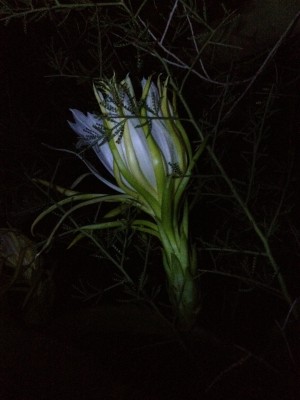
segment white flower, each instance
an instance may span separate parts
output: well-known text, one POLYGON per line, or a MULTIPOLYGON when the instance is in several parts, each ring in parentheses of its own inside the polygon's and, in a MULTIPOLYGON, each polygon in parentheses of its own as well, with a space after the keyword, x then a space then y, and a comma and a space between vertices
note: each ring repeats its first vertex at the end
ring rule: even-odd
POLYGON ((173 109, 167 98, 167 80, 163 86, 158 78, 158 87, 152 82, 150 78, 142 80, 142 95, 140 101, 136 99, 130 78, 128 77, 118 85, 114 78, 108 82, 100 82, 94 89, 102 114, 98 115, 89 113, 85 114, 77 110, 71 109, 75 123, 69 122, 70 126, 80 137, 79 146, 86 145, 91 146, 106 169, 114 178, 117 185, 101 177, 99 178, 113 189, 126 193, 132 196, 146 207, 151 214, 158 212, 166 188, 176 191, 180 183, 180 178, 187 170, 191 157, 190 145, 182 126, 174 114, 173 109), (177 179, 173 179, 174 184, 170 186, 170 177, 177 175, 177 179))

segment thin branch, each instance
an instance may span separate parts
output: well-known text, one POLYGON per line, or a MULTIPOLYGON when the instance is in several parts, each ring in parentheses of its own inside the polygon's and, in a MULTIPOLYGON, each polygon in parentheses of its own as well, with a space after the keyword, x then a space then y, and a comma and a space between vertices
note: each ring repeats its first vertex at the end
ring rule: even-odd
POLYGON ((177 7, 178 3, 178 0, 175 0, 174 6, 173 7, 170 13, 165 29, 159 42, 159 45, 162 45, 163 42, 168 30, 172 19, 175 11, 177 7))
MULTIPOLYGON (((266 255, 268 259, 281 288, 283 295, 288 304, 291 305, 293 302, 290 295, 286 284, 282 274, 278 265, 274 257, 267 237, 260 228, 256 220, 247 206, 238 192, 235 186, 232 181, 228 175, 225 171, 221 163, 211 147, 212 146, 207 145, 206 148, 212 160, 220 172, 224 180, 228 186, 232 194, 236 201, 239 205, 244 214, 247 218, 254 231, 260 240, 264 248, 266 255)), ((190 118, 190 122, 191 122, 202 141, 205 139, 203 134, 200 128, 194 118, 191 111, 182 94, 178 91, 178 95, 190 118)), ((172 83, 176 89, 175 83, 171 80, 172 83)))
MULTIPOLYGON (((156 50, 150 51, 147 49, 148 53, 152 55, 160 60, 165 63, 187 70, 195 75, 202 80, 212 84, 220 86, 229 85, 236 85, 244 83, 249 82, 249 79, 229 83, 227 82, 221 82, 207 77, 207 72, 202 68, 205 73, 205 75, 202 74, 187 64, 182 60, 175 54, 159 41, 158 37, 154 34, 145 22, 139 16, 138 20, 144 27, 155 42, 168 56, 172 57, 173 61, 159 55, 156 50)), ((213 36, 214 34, 224 22, 223 20, 221 24, 209 35, 213 36)))
POLYGON ((273 48, 268 54, 266 58, 250 81, 246 88, 236 101, 234 103, 224 116, 222 120, 223 121, 227 119, 232 113, 233 111, 244 97, 259 76, 264 70, 267 65, 276 53, 285 39, 293 28, 300 16, 300 11, 299 11, 290 23, 279 39, 276 43, 273 48))
POLYGON ((56 2, 56 5, 51 5, 43 7, 32 8, 21 10, 12 11, 12 14, 0 18, 0 21, 5 21, 10 20, 13 18, 17 18, 26 17, 33 14, 42 13, 53 11, 57 11, 74 10, 78 9, 91 8, 110 6, 124 6, 123 1, 117 2, 109 2, 89 3, 75 4, 77 3, 69 4, 63 4, 56 2))

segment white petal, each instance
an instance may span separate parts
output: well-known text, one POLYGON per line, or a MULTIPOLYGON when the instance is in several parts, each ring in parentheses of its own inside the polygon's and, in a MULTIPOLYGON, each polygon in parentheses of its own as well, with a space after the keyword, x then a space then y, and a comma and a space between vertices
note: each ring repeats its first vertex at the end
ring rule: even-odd
MULTIPOLYGON (((156 85, 152 82, 151 81, 148 93, 146 99, 146 104, 148 109, 147 112, 153 114, 155 114, 159 108, 160 100, 160 96, 156 85)), ((145 86, 146 85, 147 81, 144 77, 141 82, 142 86, 143 91, 145 86)))
POLYGON ((87 118, 81 111, 72 109, 70 111, 72 112, 75 122, 76 123, 69 122, 68 120, 68 122, 71 127, 76 133, 84 138, 90 136, 91 134, 95 134, 98 132, 94 129, 93 129, 92 125, 87 123, 87 118))
MULTIPOLYGON (((148 182, 152 187, 156 189, 156 181, 153 166, 152 158, 150 153, 149 148, 143 129, 139 126, 141 122, 137 119, 128 119, 127 123, 130 134, 130 138, 134 149, 134 154, 139 167, 142 173, 148 182)), ((135 174, 134 167, 134 162, 129 164, 129 166, 133 175, 135 174)), ((126 147, 127 143, 123 143, 124 149, 126 152, 126 157, 128 157, 128 151, 126 151, 126 147)))
POLYGON ((129 91, 130 94, 133 99, 135 96, 135 95, 133 87, 131 80, 129 76, 129 74, 127 74, 126 78, 121 83, 122 86, 123 82, 126 86, 127 92, 129 91))
POLYGON ((167 168, 168 173, 170 173, 172 169, 170 165, 171 164, 177 163, 178 160, 174 143, 167 129, 162 121, 158 119, 152 119, 152 135, 154 139, 161 151, 164 157, 166 163, 165 167, 167 168))
POLYGON ((113 157, 108 142, 105 142, 101 144, 102 145, 97 144, 93 146, 93 149, 99 159, 110 173, 112 175, 114 175, 113 170, 113 157))
POLYGON ((74 123, 67 121, 71 127, 77 134, 85 139, 86 143, 92 145, 95 152, 97 156, 102 163, 109 172, 113 177, 113 159, 112 154, 107 141, 103 140, 103 136, 100 131, 95 128, 96 127, 102 128, 102 122, 96 115, 89 113, 86 115, 78 110, 71 110, 72 113, 76 122, 74 123))

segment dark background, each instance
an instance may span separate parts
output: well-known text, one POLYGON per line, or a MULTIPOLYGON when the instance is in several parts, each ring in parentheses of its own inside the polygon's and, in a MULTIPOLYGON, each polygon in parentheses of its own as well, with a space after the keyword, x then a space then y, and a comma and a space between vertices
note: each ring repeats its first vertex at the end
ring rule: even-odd
MULTIPOLYGON (((51 304, 51 310, 43 308, 31 317, 19 310, 20 298, 13 290, 5 294, 1 306, 1 356, 4 361, 0 368, 0 382, 3 398, 34 399, 102 398, 113 399, 171 399, 175 398, 250 399, 297 399, 299 372, 299 322, 294 314, 289 316, 290 306, 272 292, 232 277, 244 270, 254 281, 263 282, 261 274, 269 269, 258 259, 254 275, 249 274, 255 260, 240 253, 235 256, 213 255, 205 250, 204 242, 212 242, 221 247, 225 244, 226 231, 239 248, 255 247, 257 239, 234 204, 217 195, 218 190, 226 192, 222 183, 207 181, 202 184, 195 179, 195 190, 204 192, 191 213, 191 229, 198 248, 200 265, 211 273, 203 273, 201 278, 202 308, 197 326, 197 336, 185 338, 185 349, 177 340, 130 325, 122 330, 99 327, 99 314, 103 319, 103 310, 93 300, 86 302, 77 297, 74 288, 79 282, 92 283, 103 289, 114 281, 115 275, 92 256, 93 252, 87 243, 67 252, 65 240, 57 240, 45 258, 46 269, 54 271, 55 300, 51 304), (287 317, 285 329, 280 329, 287 317)), ((92 78, 98 77, 99 68, 93 69, 92 59, 86 51, 88 43, 93 40, 93 34, 86 29, 83 10, 80 14, 72 14, 67 23, 60 26, 55 18, 45 18, 23 25, 21 20, 13 20, 6 26, 0 25, 0 99, 1 105, 0 130, 0 152, 1 228, 12 226, 29 236, 32 221, 49 203, 50 199, 31 182, 31 178, 42 178, 67 187, 86 169, 75 157, 49 149, 42 144, 73 150, 76 139, 65 121, 70 118, 69 107, 92 112, 96 107, 91 88, 92 78), (70 61, 81 60, 87 70, 86 76, 73 77, 59 76, 53 67, 53 51, 59 57, 58 47, 62 44, 70 61)), ((246 129, 261 118, 260 104, 265 102, 266 94, 274 84, 275 90, 263 145, 262 171, 256 178, 257 198, 252 199, 251 210, 259 221, 269 220, 286 188, 285 204, 278 220, 278 228, 272 239, 272 248, 286 280, 292 299, 299 303, 299 191, 300 74, 299 33, 293 31, 285 40, 273 58, 231 115, 219 127, 216 148, 230 177, 238 181, 245 179, 243 153, 247 148, 244 140, 234 133, 246 129)), ((275 42, 266 43, 252 37, 242 57, 233 62, 221 54, 216 56, 213 67, 222 79, 234 71, 234 78, 244 79, 258 69, 275 42)), ((191 78, 185 89, 185 96, 206 133, 212 134, 218 111, 213 108, 221 90, 191 78)), ((134 48, 115 47, 116 59, 110 60, 104 68, 103 75, 110 76, 113 70, 122 78, 131 69, 135 83, 144 75, 159 71, 162 67, 147 54, 143 56, 143 67, 138 66, 134 48)), ((118 289, 101 298, 100 304, 110 310, 117 300, 129 299, 118 289)), ((213 173, 209 157, 205 154, 196 171, 203 175, 213 173)), ((150 1, 144 11, 152 24, 162 14, 170 9, 169 3, 158 13, 152 13, 150 1)), ((89 179, 81 189, 93 192, 106 190, 96 179, 89 179)), ((207 6, 212 19, 220 20, 223 14, 208 1, 207 6)), ((43 240, 47 234, 49 225, 41 225, 35 240, 43 240)), ((266 281, 271 289, 278 290, 276 279, 270 279, 271 273, 266 271, 266 281)), ((118 310, 112 319, 120 319, 120 314, 135 312, 131 307, 118 310)), ((163 284, 163 274, 155 271, 151 282, 163 284)), ((140 258, 130 248, 131 264, 140 263, 140 258)), ((145 315, 143 309, 132 317, 135 322, 145 315)), ((151 263, 157 264, 160 254, 157 249, 151 263)), ((239 87, 231 93, 236 99, 243 89, 239 87)), ((247 10, 253 10, 253 2, 243 2, 247 10)), ((237 8, 237 2, 228 2, 228 7, 237 8)), ((116 11, 115 22, 123 21, 116 11)), ((207 52, 208 65, 212 55, 207 52)), ((182 73, 175 71, 179 80, 182 73)))

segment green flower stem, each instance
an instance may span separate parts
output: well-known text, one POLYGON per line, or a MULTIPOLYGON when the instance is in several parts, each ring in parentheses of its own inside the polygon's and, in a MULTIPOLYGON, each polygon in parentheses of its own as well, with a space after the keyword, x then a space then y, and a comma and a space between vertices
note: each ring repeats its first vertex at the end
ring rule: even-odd
POLYGON ((182 330, 188 330, 192 327, 196 320, 199 309, 199 294, 196 276, 197 269, 196 260, 196 253, 189 243, 188 237, 186 233, 188 212, 184 212, 184 216, 180 228, 174 223, 172 229, 166 227, 158 223, 158 231, 162 246, 163 256, 163 264, 167 279, 168 291, 170 301, 173 307, 176 318, 177 327, 182 330))

